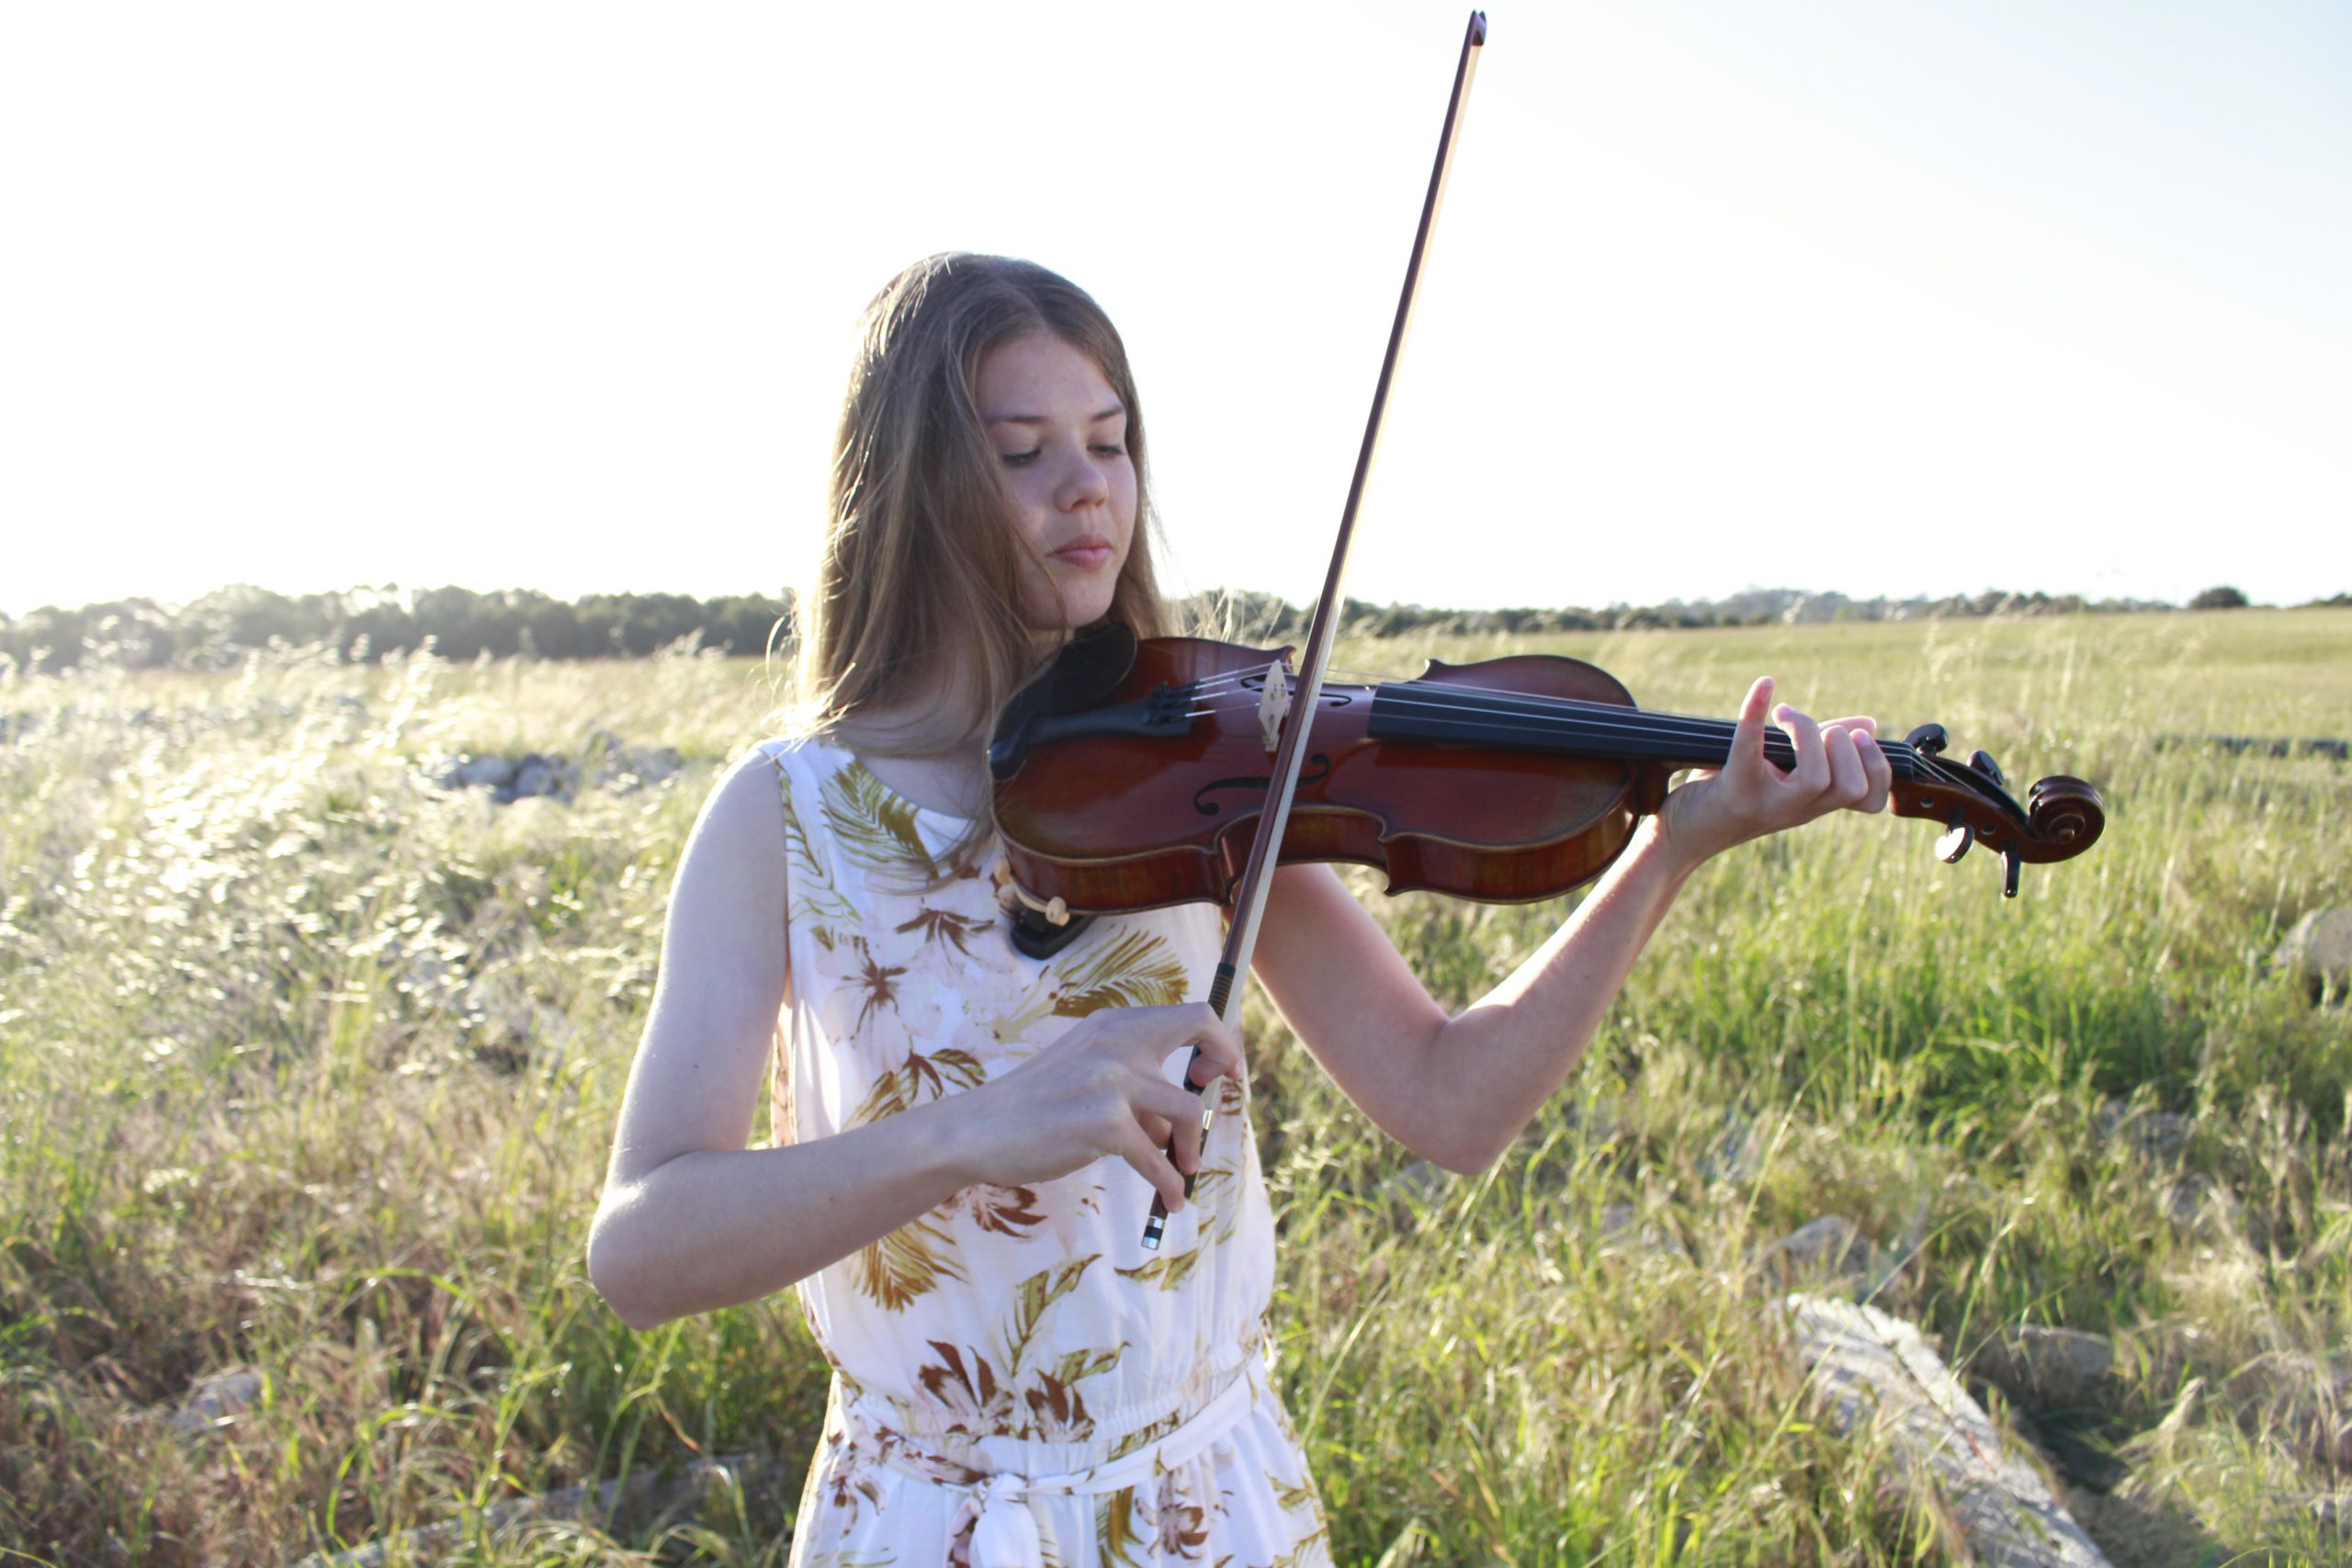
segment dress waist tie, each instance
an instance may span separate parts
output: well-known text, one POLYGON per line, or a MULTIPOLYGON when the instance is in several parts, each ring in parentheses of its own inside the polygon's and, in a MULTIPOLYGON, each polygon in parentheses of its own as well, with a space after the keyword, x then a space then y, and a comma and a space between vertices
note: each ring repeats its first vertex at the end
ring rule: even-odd
POLYGON ((1256 1403, 1252 1379, 1244 1371, 1196 1414, 1158 1440, 1115 1459, 1062 1475, 1029 1476, 1010 1470, 992 1472, 967 1485, 942 1481, 914 1465, 910 1457, 886 1449, 884 1461, 904 1474, 968 1495, 977 1509, 968 1552, 971 1568, 1042 1568, 1043 1546, 1036 1517, 1026 1501, 1033 1496, 1105 1495, 1154 1480, 1160 1472, 1188 1462, 1239 1426, 1256 1403))

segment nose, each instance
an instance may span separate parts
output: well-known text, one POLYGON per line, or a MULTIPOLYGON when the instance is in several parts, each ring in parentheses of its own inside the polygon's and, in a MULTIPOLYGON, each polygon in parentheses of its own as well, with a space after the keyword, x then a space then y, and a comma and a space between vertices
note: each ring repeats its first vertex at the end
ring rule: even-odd
POLYGON ((1066 466, 1057 487, 1055 501, 1059 510, 1071 511, 1108 503, 1109 483, 1102 464, 1091 451, 1081 446, 1066 466))

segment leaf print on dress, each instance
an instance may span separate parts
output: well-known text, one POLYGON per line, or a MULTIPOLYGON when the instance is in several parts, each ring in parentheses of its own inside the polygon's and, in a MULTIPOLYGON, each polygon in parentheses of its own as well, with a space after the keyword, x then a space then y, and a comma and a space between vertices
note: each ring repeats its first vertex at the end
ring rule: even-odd
POLYGON ((923 904, 913 917, 893 928, 902 933, 920 931, 925 943, 950 946, 967 960, 977 957, 970 943, 993 929, 994 920, 957 914, 952 909, 923 904))
POLYGON ((1201 1561, 1210 1535, 1208 1521, 1210 1506, 1184 1497, 1180 1489, 1178 1471, 1167 1471, 1160 1474, 1156 1498, 1147 1498, 1150 1506, 1145 1509, 1145 1527, 1152 1533, 1158 1562, 1201 1561))
POLYGON ((945 1224, 967 1218, 981 1232, 1023 1240, 1047 1218, 1040 1210, 1037 1193, 1030 1187, 981 1183, 967 1188, 933 1211, 945 1224))
POLYGON ((1023 1396, 1032 1419, 1023 1436, 1039 1442, 1080 1442, 1094 1435, 1094 1421, 1076 1384, 1114 1368, 1120 1358, 1121 1350, 1097 1351, 1078 1350, 1066 1353, 1051 1372, 1041 1371, 1023 1396))
POLYGON ((898 998, 898 981, 906 972, 904 965, 885 964, 874 955, 868 943, 863 938, 855 941, 860 969, 854 982, 861 1004, 858 1018, 853 1028, 853 1032, 863 1032, 875 1013, 884 1008, 896 1009, 898 998))
POLYGON ((839 1531, 844 1537, 857 1526, 863 1507, 871 1505, 877 1517, 886 1509, 883 1486, 865 1462, 864 1454, 854 1448, 832 1457, 831 1468, 823 1490, 823 1504, 830 1513, 844 1516, 839 1531))
POLYGON ((891 928, 893 935, 910 939, 904 961, 913 966, 915 974, 961 998, 983 988, 998 989, 1006 979, 1019 984, 1027 963, 1015 953, 1004 929, 1002 913, 992 898, 973 889, 951 887, 940 890, 917 906, 912 914, 891 928))
POLYGON ((1233 1170, 1221 1167, 1203 1166, 1195 1173, 1193 1208, 1198 1213, 1212 1217, 1205 1241, 1220 1244, 1229 1240, 1237 1234, 1241 1210, 1239 1202, 1230 1201, 1236 1175, 1233 1170))
POLYGON ((877 932, 839 932, 833 946, 817 948, 810 959, 809 1005, 826 1039, 855 1062, 858 1080, 899 1063, 936 1038, 946 1022, 942 986, 908 976, 912 945, 885 931, 877 932))
POLYGON ((917 806, 888 789, 865 764, 854 761, 829 775, 820 787, 821 812, 827 826, 847 859, 870 874, 911 888, 935 881, 940 869, 921 835, 917 806))
POLYGON ((830 947, 836 939, 835 927, 855 925, 859 913, 839 888, 831 870, 807 833, 793 798, 790 776, 780 755, 772 757, 776 768, 782 804, 787 860, 787 918, 792 923, 808 930, 822 945, 830 947))
POLYGON ((974 1437, 996 1436, 1012 1431, 1014 1405, 1012 1389, 1001 1383, 991 1364, 977 1351, 969 1351, 970 1365, 967 1367, 967 1351, 945 1342, 933 1339, 928 1342, 940 1359, 918 1368, 915 1379, 945 1415, 944 1431, 974 1437))
POLYGON ((1005 1359, 1008 1370, 1016 1375, 1021 1370, 1033 1339, 1048 1308, 1078 1287, 1088 1269, 1099 1259, 1100 1255, 1088 1255, 1054 1269, 1041 1270, 1022 1280, 1013 1292, 1013 1310, 1006 1325, 1005 1359))
POLYGON ((1093 949, 1086 950, 1057 972, 1050 966, 1039 974, 1044 995, 1035 996, 1028 1007, 998 1020, 992 1031, 1000 1042, 1012 1043, 1026 1039, 1035 1027, 1047 1018, 1080 1019, 1108 1007, 1178 1005, 1184 1000, 1190 982, 1186 967, 1167 941, 1153 931, 1128 928, 1093 949))
POLYGON ((986 1081, 987 1070, 974 1055, 958 1048, 949 1047, 929 1055, 911 1053, 895 1068, 880 1076, 850 1117, 847 1126, 865 1125, 951 1093, 950 1083, 959 1089, 978 1087, 986 1081))
POLYGON ((1136 1487, 1128 1487, 1113 1494, 1098 1512, 1097 1549, 1104 1563, 1124 1565, 1127 1568, 1148 1568, 1148 1564, 1133 1553, 1145 1543, 1137 1528, 1136 1487))
POLYGON ((1319 1521, 1321 1517, 1319 1496, 1309 1481, 1303 1480, 1295 1485, 1277 1479, 1272 1480, 1277 1505, 1286 1512, 1307 1511, 1319 1521))
POLYGON ((1182 1252, 1155 1258, 1134 1269, 1116 1268, 1115 1272, 1121 1277, 1166 1291, 1179 1290, 1182 1287, 1207 1255, 1207 1247, 1196 1246, 1182 1252))
POLYGON ((955 1242, 945 1231, 920 1217, 860 1249, 854 1258, 854 1277, 857 1291, 889 1312, 903 1312, 919 1297, 935 1289, 941 1277, 962 1281, 967 1277, 954 1259, 955 1242))
POLYGON ((1292 1550, 1272 1560, 1264 1568, 1329 1568, 1332 1562, 1328 1544, 1329 1529, 1328 1525, 1295 1543, 1292 1550))

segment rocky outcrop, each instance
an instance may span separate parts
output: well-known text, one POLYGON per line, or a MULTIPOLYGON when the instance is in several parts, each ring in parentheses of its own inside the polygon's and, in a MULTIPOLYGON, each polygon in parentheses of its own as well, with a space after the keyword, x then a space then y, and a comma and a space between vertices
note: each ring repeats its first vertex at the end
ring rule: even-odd
POLYGON ((1979 1562, 2007 1568, 2106 1568, 2109 1560, 2071 1516, 2042 1475, 2004 1436, 1912 1325, 1867 1305, 1801 1293, 1782 1301, 1831 1424, 1841 1432, 1867 1426, 1885 1434, 1909 1461, 1917 1480, 1939 1492, 1979 1562))
POLYGON ((740 1454, 695 1460, 676 1472, 639 1468, 625 1479, 568 1487, 543 1495, 505 1499, 483 1508, 475 1521, 453 1519, 414 1529, 394 1538, 338 1553, 316 1553, 303 1559, 295 1568, 382 1568, 390 1562, 437 1561, 457 1551, 474 1528, 490 1536, 544 1521, 576 1519, 605 1520, 623 1507, 650 1508, 660 1514, 692 1506, 717 1488, 745 1490, 774 1483, 778 1467, 773 1460, 740 1454))
POLYGON ((2195 1119, 2186 1114, 2150 1111, 2120 1100, 2109 1101, 2094 1117, 2094 1131, 2103 1142, 2120 1140, 2142 1157, 2162 1164, 2175 1163, 2186 1153, 2195 1130, 2195 1119))
POLYGON ((169 1415, 168 1423, 175 1430, 190 1433, 214 1429, 257 1401, 264 1390, 260 1375, 246 1369, 232 1369, 198 1380, 178 1407, 169 1415))
POLYGON ((2039 1407, 2086 1405, 2110 1393, 2116 1358, 2112 1343, 2105 1337, 2075 1329, 2024 1325, 1984 1343, 1968 1361, 1968 1371, 1993 1383, 2022 1404, 2039 1407))
POLYGON ((1795 1283, 1860 1282, 1875 1271, 1878 1260, 1876 1245, 1850 1220, 1839 1215, 1824 1215, 1758 1250, 1754 1263, 1775 1287, 1784 1289, 1795 1283))
POLYGON ((2291 929, 2272 955, 2272 968, 2299 976, 2315 1000, 2329 993, 2341 999, 2352 987, 2352 908, 2309 911, 2291 929))
POLYGON ((583 762, 576 762, 564 754, 526 753, 511 757, 492 753, 445 759, 435 778, 444 790, 483 789, 500 805, 526 798, 548 798, 569 804, 584 784, 625 793, 663 783, 680 772, 684 761, 677 749, 632 746, 609 729, 594 726, 588 734, 583 762))

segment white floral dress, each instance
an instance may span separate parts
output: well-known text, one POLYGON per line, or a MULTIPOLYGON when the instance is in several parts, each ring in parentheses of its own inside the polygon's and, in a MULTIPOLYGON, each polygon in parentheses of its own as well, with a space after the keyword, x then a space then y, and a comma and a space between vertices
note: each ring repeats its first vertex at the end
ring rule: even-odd
MULTIPOLYGON (((826 1423, 793 1532, 794 1568, 982 1568, 1032 1558, 1046 1568, 1200 1562, 1216 1568, 1301 1568, 1329 1563, 1328 1531, 1304 1459, 1269 1376, 1264 1320, 1272 1283, 1272 1223, 1240 1086, 1219 1079, 1220 1110, 1204 1150, 1195 1194, 1155 1254, 1139 1246, 1153 1191, 1125 1162, 1109 1157, 1057 1180, 1021 1186, 978 1185, 797 1287, 808 1322, 834 1372, 826 1423), (1015 1549, 998 1545, 1009 1527, 1027 1540, 1015 1549)), ((986 1083, 1102 1007, 1172 1004, 1203 996, 1220 945, 1217 912, 1202 905, 1102 919, 1042 964, 1014 952, 987 871, 994 843, 951 865, 937 858, 967 825, 899 797, 849 753, 807 739, 763 746, 779 776, 788 852, 791 997, 781 1028, 772 1109, 777 1141, 814 1141, 986 1083)))

